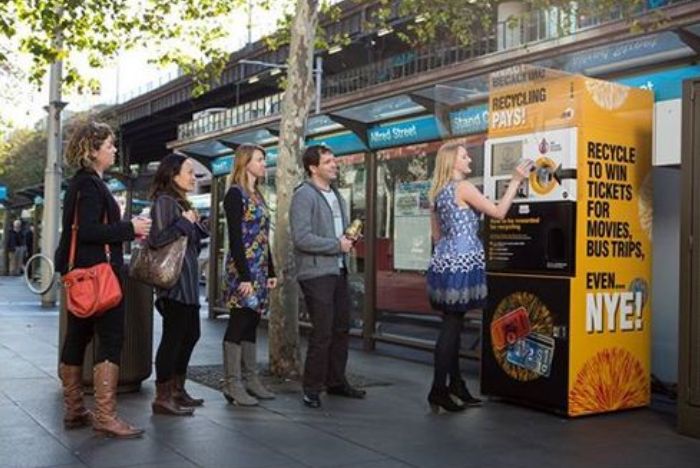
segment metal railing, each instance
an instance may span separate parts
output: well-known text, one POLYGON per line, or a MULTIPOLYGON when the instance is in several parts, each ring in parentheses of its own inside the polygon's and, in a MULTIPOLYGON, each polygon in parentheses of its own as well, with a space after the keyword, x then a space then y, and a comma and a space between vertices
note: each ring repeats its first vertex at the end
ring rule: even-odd
POLYGON ((165 72, 158 74, 156 79, 140 85, 123 93, 120 93, 115 100, 115 104, 121 104, 141 95, 147 93, 183 76, 183 71, 179 67, 178 69, 165 72))
POLYGON ((279 114, 281 106, 282 97, 282 93, 276 94, 255 100, 224 111, 212 114, 202 117, 178 126, 178 139, 186 139, 199 135, 214 132, 226 128, 274 115, 279 114))
POLYGON ((427 72, 497 51, 496 35, 492 33, 488 34, 484 33, 475 35, 478 39, 467 45, 461 45, 456 42, 443 42, 393 56, 386 59, 330 76, 324 78, 322 96, 326 99, 352 92, 368 87, 427 72))

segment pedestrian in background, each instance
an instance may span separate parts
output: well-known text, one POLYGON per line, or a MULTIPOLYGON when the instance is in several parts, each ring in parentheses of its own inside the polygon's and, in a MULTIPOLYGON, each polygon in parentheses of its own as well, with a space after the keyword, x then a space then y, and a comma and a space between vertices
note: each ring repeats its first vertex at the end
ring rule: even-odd
POLYGON ((193 414, 194 408, 203 404, 203 400, 189 395, 185 388, 186 373, 193 350, 200 337, 200 306, 198 257, 201 249, 201 241, 209 235, 208 230, 200 221, 198 215, 187 199, 187 193, 194 191, 196 179, 192 160, 179 154, 170 154, 161 160, 151 187, 151 198, 154 202, 150 213, 153 223, 152 231, 148 237, 148 246, 157 249, 166 246, 184 236, 188 238, 182 269, 177 281, 170 289, 156 288, 156 307, 163 319, 163 332, 156 356, 156 395, 151 407, 154 413, 184 416, 193 414))
MULTIPOLYGON (((133 240, 136 235, 148 235, 152 221, 135 218, 130 221, 121 221, 119 206, 102 178, 106 170, 114 164, 116 152, 114 134, 108 125, 94 122, 77 127, 67 145, 65 156, 67 163, 77 169, 65 193, 61 237, 55 255, 56 270, 63 275, 69 271, 69 253, 74 215, 77 209, 78 232, 74 263, 74 268, 85 268, 104 262, 110 262, 124 289, 121 271, 123 264, 122 243, 133 240), (107 254, 105 244, 109 244, 109 255, 107 254)), ((143 431, 117 417, 116 398, 124 330, 125 309, 123 299, 117 306, 98 316, 80 318, 68 312, 65 339, 62 347, 59 372, 63 386, 65 412, 64 425, 69 429, 86 426, 92 422, 94 430, 108 436, 123 438, 139 437, 143 431), (85 349, 95 333, 99 338, 93 371, 95 409, 94 416, 84 406, 81 378, 85 349)))
POLYGON ((435 413, 441 408, 448 411, 461 411, 467 406, 479 405, 482 401, 472 396, 461 376, 459 361, 460 341, 464 316, 468 310, 482 309, 485 304, 487 293, 483 245, 478 236, 480 214, 500 219, 504 218, 509 209, 521 182, 528 175, 532 162, 523 161, 515 170, 507 190, 497 205, 488 199, 466 178, 471 172, 471 159, 464 145, 453 143, 446 143, 439 148, 429 196, 432 204, 431 229, 435 246, 427 272, 427 288, 430 302, 433 308, 442 312, 442 323, 434 353, 434 376, 428 400, 435 413), (449 374, 449 387, 446 381, 449 374))
POLYGON ((9 232, 7 244, 7 251, 9 255, 9 270, 8 274, 12 276, 18 276, 22 274, 26 253, 26 239, 22 230, 22 221, 18 219, 13 222, 13 227, 9 232))
POLYGON ((258 405, 258 399, 272 399, 275 395, 261 383, 257 373, 256 332, 261 317, 267 310, 269 302, 269 290, 277 286, 270 246, 270 214, 269 209, 258 187, 260 181, 264 178, 266 169, 264 148, 256 145, 242 144, 236 150, 232 171, 229 177, 229 188, 225 196, 224 203, 229 239, 229 251, 226 258, 226 282, 225 301, 230 310, 229 323, 223 339, 223 354, 225 378, 223 393, 229 402, 244 406, 258 405))

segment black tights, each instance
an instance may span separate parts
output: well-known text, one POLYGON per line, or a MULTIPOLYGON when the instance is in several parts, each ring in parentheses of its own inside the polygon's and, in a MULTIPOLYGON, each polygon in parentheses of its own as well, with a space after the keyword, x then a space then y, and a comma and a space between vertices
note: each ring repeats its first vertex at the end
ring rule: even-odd
POLYGON ((447 385, 447 376, 449 375, 451 382, 461 379, 459 364, 459 353, 464 314, 456 313, 443 314, 443 319, 438 339, 436 344, 434 356, 434 376, 433 387, 443 387, 447 385))
POLYGON ((79 318, 66 311, 67 321, 66 332, 61 355, 61 362, 67 365, 82 367, 86 348, 96 334, 98 338, 97 347, 97 354, 95 358, 95 364, 107 361, 120 366, 121 353, 124 336, 124 327, 125 315, 124 302, 122 301, 118 306, 97 317, 79 318))
POLYGON ((224 337, 224 341, 239 344, 243 341, 256 343, 256 330, 260 320, 259 314, 250 308, 232 308, 230 314, 230 316, 226 332, 224 337))
POLYGON ((157 308, 163 319, 163 332, 156 356, 156 376, 158 382, 165 382, 177 375, 185 375, 195 345, 200 337, 200 329, 199 306, 186 304, 166 298, 161 298, 156 301, 157 308))

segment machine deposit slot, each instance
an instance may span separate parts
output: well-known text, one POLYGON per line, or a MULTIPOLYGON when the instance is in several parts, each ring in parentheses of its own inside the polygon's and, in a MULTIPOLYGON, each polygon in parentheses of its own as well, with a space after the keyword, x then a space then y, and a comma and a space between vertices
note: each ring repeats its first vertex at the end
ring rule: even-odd
POLYGON ((547 260, 551 262, 564 262, 566 257, 565 246, 565 237, 564 230, 560 227, 553 227, 548 230, 547 237, 547 260))

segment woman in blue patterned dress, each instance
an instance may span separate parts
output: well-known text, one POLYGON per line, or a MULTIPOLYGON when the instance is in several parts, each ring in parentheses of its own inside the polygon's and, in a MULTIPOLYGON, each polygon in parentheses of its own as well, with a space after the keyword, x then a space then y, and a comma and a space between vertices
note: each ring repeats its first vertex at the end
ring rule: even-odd
POLYGON ((471 172, 471 159, 465 147, 457 143, 446 143, 438 150, 430 194, 430 198, 433 208, 431 219, 432 236, 435 246, 427 274, 427 289, 432 307, 443 312, 443 321, 436 345, 434 359, 434 378, 428 400, 433 410, 461 411, 466 407, 480 404, 480 400, 472 396, 460 374, 459 365, 460 336, 465 313, 470 310, 484 308, 487 293, 483 246, 478 236, 478 227, 481 214, 500 219, 504 218, 512 203, 519 185, 528 174, 532 165, 532 161, 523 161, 514 171, 509 186, 498 205, 489 200, 471 183, 465 179, 471 172), (447 386, 447 375, 451 381, 447 386))
POLYGON ((223 388, 224 395, 229 402, 244 406, 258 405, 258 399, 271 399, 275 396, 261 384, 257 374, 256 341, 256 330, 262 314, 267 310, 269 289, 276 287, 276 280, 269 245, 270 215, 268 208, 258 188, 258 183, 265 175, 265 152, 262 147, 244 143, 237 148, 232 172, 229 179, 230 186, 224 200, 224 208, 227 220, 229 240, 229 250, 226 260, 226 280, 225 301, 230 309, 229 323, 224 338, 223 347, 225 382, 223 388))

